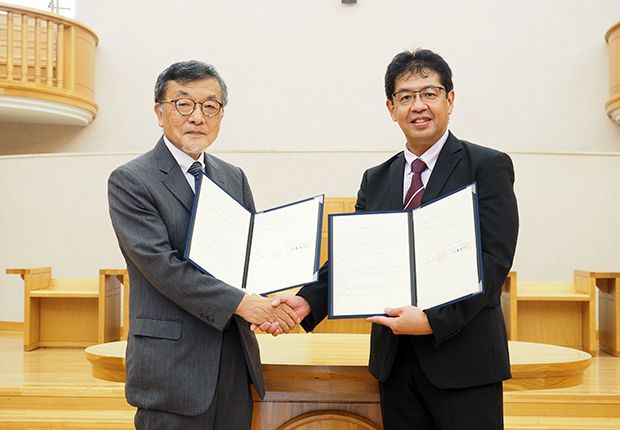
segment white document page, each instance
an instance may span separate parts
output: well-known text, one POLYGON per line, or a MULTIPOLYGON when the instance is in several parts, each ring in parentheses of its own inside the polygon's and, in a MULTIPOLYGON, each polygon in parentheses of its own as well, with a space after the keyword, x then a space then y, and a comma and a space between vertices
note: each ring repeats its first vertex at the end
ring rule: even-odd
POLYGON ((372 213, 331 217, 332 227, 330 232, 332 243, 330 258, 330 269, 332 273, 332 315, 339 316, 372 315, 383 314, 386 307, 396 307, 412 303, 411 292, 409 225, 408 215, 405 211, 395 213, 372 213))
POLYGON ((188 255, 189 259, 216 278, 238 288, 242 288, 244 270, 251 213, 224 191, 207 176, 203 175, 192 234, 190 251, 188 255))
POLYGON ((475 186, 471 185, 466 188, 429 205, 413 211, 416 280, 418 307, 426 309, 478 292, 482 288, 479 282, 475 213, 473 194, 475 186))
POLYGON ((255 214, 252 242, 250 253, 246 288, 248 292, 262 294, 288 288, 317 280, 317 274, 315 264, 318 250, 319 226, 319 217, 323 195, 315 198, 261 213, 255 214))

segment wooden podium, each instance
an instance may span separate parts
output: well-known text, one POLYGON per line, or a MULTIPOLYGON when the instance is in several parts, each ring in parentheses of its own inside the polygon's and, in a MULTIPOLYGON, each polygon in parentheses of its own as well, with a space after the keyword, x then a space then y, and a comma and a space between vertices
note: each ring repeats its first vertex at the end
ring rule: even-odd
MULTIPOLYGON (((377 381, 368 373, 369 335, 361 334, 288 334, 275 338, 269 335, 257 335, 260 346, 267 394, 262 400, 254 393, 253 430, 333 429, 380 429, 381 417, 377 381)), ((505 391, 567 387, 582 384, 584 371, 590 365, 591 355, 579 350, 552 345, 510 341, 509 345, 513 378, 503 384, 505 391)), ((120 382, 125 381, 125 368, 124 361, 126 342, 121 341, 92 346, 86 349, 86 355, 93 367, 93 377, 120 382)))

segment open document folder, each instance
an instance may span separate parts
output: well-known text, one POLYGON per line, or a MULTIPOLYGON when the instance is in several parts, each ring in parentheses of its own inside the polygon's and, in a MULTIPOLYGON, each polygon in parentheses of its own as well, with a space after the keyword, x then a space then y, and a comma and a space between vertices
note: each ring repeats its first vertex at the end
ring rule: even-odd
POLYGON ((185 257, 205 272, 228 284, 252 293, 265 294, 317 281, 318 275, 323 205, 323 195, 318 196, 254 214, 250 212, 207 176, 203 174, 201 182, 195 197, 188 235, 185 257))
POLYGON ((444 305, 483 292, 482 272, 476 186, 473 184, 410 212, 373 212, 329 215, 329 318, 346 318, 384 314, 385 307, 397 307, 409 304, 425 309, 444 305))

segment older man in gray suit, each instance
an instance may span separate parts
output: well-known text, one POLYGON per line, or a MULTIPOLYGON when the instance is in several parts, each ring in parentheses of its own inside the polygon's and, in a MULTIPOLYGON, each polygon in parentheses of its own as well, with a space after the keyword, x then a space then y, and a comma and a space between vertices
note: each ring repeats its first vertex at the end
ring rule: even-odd
POLYGON ((241 169, 203 152, 217 138, 227 99, 226 85, 212 66, 196 61, 174 63, 159 75, 155 88, 155 111, 163 136, 152 150, 115 170, 110 176, 108 185, 111 220, 130 275, 130 327, 126 357, 127 371, 126 396, 129 403, 137 407, 135 423, 137 429, 249 429, 251 425, 252 401, 249 383, 253 383, 259 395, 264 393, 258 346, 249 324, 271 323, 271 329, 288 332, 298 320, 298 316, 286 304, 278 306, 269 299, 248 294, 200 271, 183 258, 195 187, 195 176, 201 169, 248 210, 255 210, 247 178, 241 169))

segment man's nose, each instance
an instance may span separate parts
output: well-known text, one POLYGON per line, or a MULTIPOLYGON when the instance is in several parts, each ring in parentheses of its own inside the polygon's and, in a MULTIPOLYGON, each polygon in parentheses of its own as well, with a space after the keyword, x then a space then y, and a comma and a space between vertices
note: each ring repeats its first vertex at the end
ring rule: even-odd
POLYGON ((421 95, 418 93, 414 95, 414 100, 411 106, 411 110, 418 112, 423 111, 427 109, 427 103, 423 100, 421 95))
POLYGON ((190 114, 188 120, 194 124, 198 124, 202 123, 206 120, 202 111, 202 105, 200 104, 196 104, 195 107, 194 111, 190 114))

